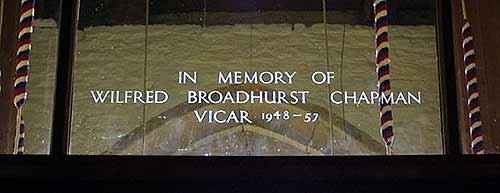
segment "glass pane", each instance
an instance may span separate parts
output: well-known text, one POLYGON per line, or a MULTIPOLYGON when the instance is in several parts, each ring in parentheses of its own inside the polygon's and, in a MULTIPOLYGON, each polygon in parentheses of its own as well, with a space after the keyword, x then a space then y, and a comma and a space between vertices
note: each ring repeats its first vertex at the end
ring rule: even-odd
MULTIPOLYGON (((125 92, 144 90, 145 84, 144 70, 145 66, 146 0, 133 0, 116 2, 111 0, 88 0, 80 2, 80 13, 77 37, 76 59, 73 90, 73 112, 70 154, 101 154, 111 148, 119 140, 136 127, 140 127, 144 120, 144 104, 129 101, 125 104, 122 98, 125 92)), ((136 142, 124 154, 143 154, 142 133, 136 135, 127 137, 137 138, 136 142)))
POLYGON ((151 90, 167 90, 170 94, 170 99, 167 104, 148 106, 147 111, 148 116, 145 154, 162 155, 219 155, 240 154, 240 152, 226 152, 224 142, 236 140, 227 138, 239 124, 231 123, 226 124, 199 122, 196 118, 195 112, 201 113, 205 111, 215 111, 219 109, 237 109, 241 105, 231 104, 210 105, 206 104, 187 104, 187 95, 188 91, 197 91, 208 92, 216 90, 227 91, 234 88, 214 83, 219 72, 242 70, 242 66, 248 65, 250 60, 251 30, 249 26, 236 23, 229 25, 217 25, 217 22, 232 22, 223 15, 218 14, 212 6, 214 2, 196 1, 181 3, 183 1, 171 1, 166 9, 157 9, 165 6, 165 2, 155 1, 150 8, 150 23, 148 33, 148 72, 147 76, 152 85, 151 90), (178 72, 199 72, 198 84, 178 84, 178 72), (159 20, 160 16, 167 19, 159 20), (176 15, 184 15, 182 18, 176 15))
MULTIPOLYGON (((375 36, 372 1, 354 0, 274 1, 252 0, 248 1, 206 0, 179 1, 139 0, 117 4, 110 1, 82 1, 78 39, 71 153, 80 154, 204 155, 272 156, 277 155, 383 155, 386 151, 380 132, 379 97, 375 59, 375 36), (96 101, 96 91, 101 91, 104 101, 96 101), (117 100, 130 100, 125 104, 116 104, 117 100), (124 17, 120 12, 131 13, 124 17)), ((388 1, 392 99, 395 140, 393 154, 442 154, 438 69, 434 18, 435 8, 432 0, 419 1, 388 1)))
POLYGON ((0 3, 0 31, 1 37, 0 63, 1 75, 0 114, 2 118, 0 122, 0 130, 3 134, 1 148, 3 153, 48 154, 49 150, 54 92, 58 31, 57 24, 59 9, 59 1, 55 0, 51 1, 40 0, 35 3, 31 1, 27 1, 22 4, 18 1, 2 1, 0 3), (27 88, 27 97, 23 99, 23 88, 27 88), (12 102, 17 101, 17 106, 12 102), (10 86, 16 84, 16 87, 10 86))
MULTIPOLYGON (((389 11, 389 31, 391 83, 394 98, 393 111, 395 143, 393 145, 393 154, 439 154, 443 153, 441 130, 438 66, 434 18, 435 9, 433 1, 388 1, 389 11)), ((374 27, 369 25, 360 25, 350 22, 345 26, 345 35, 344 42, 342 76, 344 101, 349 96, 356 96, 356 99, 347 99, 348 104, 343 104, 345 109, 345 120, 366 134, 366 138, 359 144, 355 144, 348 138, 349 149, 348 154, 384 154, 384 146, 379 127, 380 121, 378 103, 372 104, 362 98, 365 93, 369 100, 373 92, 378 92, 375 59, 374 27)), ((370 15, 365 12, 358 12, 359 15, 370 15)))
POLYGON ((33 38, 33 50, 31 60, 31 72, 29 88, 29 101, 26 105, 24 116, 27 128, 26 137, 26 153, 30 153, 40 154, 38 153, 48 154, 49 150, 52 116, 55 85, 55 71, 57 55, 58 35, 59 31, 57 26, 59 15, 59 0, 52 0, 48 1, 36 0, 38 11, 38 17, 35 23, 33 38))
MULTIPOLYGON (((288 67, 290 75, 301 68, 298 64, 305 63, 315 68, 325 68, 326 53, 324 47, 324 36, 321 25, 315 26, 315 30, 306 30, 303 26, 293 35, 279 33, 283 30, 292 31, 294 27, 278 17, 269 17, 269 14, 280 13, 286 17, 287 12, 264 12, 256 2, 252 1, 229 4, 223 1, 198 2, 190 5, 191 9, 186 18, 200 18, 194 20, 188 19, 179 25, 151 20, 148 36, 150 41, 148 49, 148 66, 152 66, 147 79, 156 77, 164 82, 158 84, 157 88, 166 88, 172 93, 170 105, 154 106, 147 110, 152 113, 147 132, 146 144, 147 154, 210 155, 300 155, 328 153, 331 146, 329 142, 330 130, 328 126, 302 123, 298 120, 291 120, 292 124, 279 120, 266 122, 261 118, 263 113, 274 114, 289 114, 280 116, 290 116, 314 109, 318 105, 299 108, 297 112, 289 110, 298 108, 291 105, 254 104, 186 104, 186 92, 229 93, 234 96, 237 91, 248 93, 252 91, 267 91, 279 90, 284 93, 306 88, 306 85, 293 90, 290 84, 279 87, 260 84, 220 84, 216 82, 221 73, 225 74, 242 72, 259 73, 276 72, 288 67), (252 123, 241 123, 237 121, 229 123, 215 124, 205 120, 201 121, 197 120, 196 114, 215 112, 222 109, 226 113, 247 114, 252 123), (197 85, 179 85, 176 80, 178 71, 196 72, 201 75, 197 85), (304 44, 308 45, 302 49, 311 49, 311 60, 296 61, 293 65, 285 64, 295 55, 299 53, 304 44), (281 61, 276 60, 271 54, 282 51, 283 55, 281 61), (286 46, 279 46, 295 38, 302 38, 286 46), (164 42, 169 42, 170 49, 161 47, 164 42), (275 22, 266 29, 265 22, 275 22), (276 19, 273 21, 264 21, 265 17, 276 19), (168 38, 160 35, 169 32, 168 38), (300 49, 287 50, 289 46, 300 49), (296 129, 300 127, 307 127, 307 130, 296 129), (162 55, 161 51, 169 51, 162 55), (172 79, 164 79, 165 75, 172 79), (316 133, 316 127, 321 127, 316 133), (313 141, 319 141, 315 145, 313 141)), ((152 11, 152 18, 157 18, 162 14, 167 18, 174 16, 176 12, 184 11, 170 5, 172 10, 152 11)), ((298 79, 304 81, 310 72, 304 72, 298 79)), ((317 5, 316 9, 321 9, 321 4, 317 5)), ((178 18, 177 22, 184 19, 178 18)))
POLYGON ((257 105, 247 104, 243 107, 256 113, 255 119, 261 119, 262 114, 275 115, 271 121, 264 119, 260 130, 251 130, 254 134, 244 138, 254 146, 247 150, 256 155, 330 155, 335 153, 335 146, 333 153, 331 136, 334 131, 330 124, 330 116, 336 117, 336 113, 331 111, 328 100, 328 89, 333 89, 333 85, 317 85, 310 81, 311 75, 316 72, 324 73, 328 71, 333 72, 335 67, 334 63, 340 59, 339 55, 332 54, 340 51, 340 44, 332 44, 326 49, 327 41, 336 42, 338 37, 327 37, 323 20, 323 7, 321 1, 311 1, 307 7, 299 7, 290 2, 284 1, 273 2, 255 1, 254 7, 255 21, 251 24, 252 30, 252 63, 244 69, 249 72, 268 72, 293 73, 294 77, 290 82, 275 84, 268 84, 259 86, 271 91, 284 92, 287 98, 292 98, 294 92, 304 93, 306 99, 295 104, 263 104, 257 105), (307 117, 320 115, 317 121, 306 121, 307 117), (274 132, 273 136, 266 135, 267 132, 274 132), (327 60, 329 53, 332 57, 327 60))

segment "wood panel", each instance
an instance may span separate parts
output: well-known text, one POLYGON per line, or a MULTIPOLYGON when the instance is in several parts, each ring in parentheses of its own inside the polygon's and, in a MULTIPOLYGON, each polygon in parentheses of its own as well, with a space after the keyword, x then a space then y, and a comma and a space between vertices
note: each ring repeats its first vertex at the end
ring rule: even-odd
MULTIPOLYGON (((0 0, 0 36, 1 38, 2 28, 3 12, 3 4, 4 4, 3 0, 0 0)), ((0 38, 0 42, 1 44, 1 40, 0 38)))
POLYGON ((13 153, 15 132, 15 108, 12 102, 13 100, 14 89, 12 85, 14 85, 16 48, 17 42, 18 23, 19 1, 4 1, 3 17, 1 38, 0 45, 0 67, 2 74, 0 81, 2 85, 2 92, 0 96, 0 154, 8 154, 13 153))
MULTIPOLYGON (((496 0, 483 0, 479 1, 471 0, 465 0, 468 16, 474 32, 476 51, 476 55, 479 71, 479 79, 481 107, 481 111, 487 151, 489 153, 500 153, 500 126, 498 122, 500 118, 500 84, 497 84, 500 80, 500 23, 498 19, 500 16, 500 1, 496 0)), ((463 23, 462 13, 461 0, 454 0, 452 4, 454 31, 455 55, 455 59, 457 82, 457 90, 459 98, 458 102, 460 131, 464 152, 470 153, 470 141, 468 136, 467 107, 467 102, 463 61, 463 55, 461 45, 461 27, 463 23)))

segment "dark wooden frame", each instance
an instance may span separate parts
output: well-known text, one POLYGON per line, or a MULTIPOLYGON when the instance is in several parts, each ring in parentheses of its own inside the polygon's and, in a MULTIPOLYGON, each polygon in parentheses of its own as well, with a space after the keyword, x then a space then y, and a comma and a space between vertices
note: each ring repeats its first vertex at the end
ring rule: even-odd
POLYGON ((17 191, 29 189, 29 184, 38 191, 52 191, 63 186, 70 188, 62 191, 69 191, 94 189, 104 192, 117 191, 122 192, 141 191, 152 188, 157 191, 189 192, 254 191, 279 192, 324 192, 328 191, 343 192, 411 192, 415 191, 436 192, 442 190, 449 192, 459 192, 487 190, 489 185, 494 185, 500 174, 500 156, 494 155, 476 156, 462 155, 458 128, 457 111, 456 79, 455 75, 451 15, 451 2, 446 0, 437 0, 438 14, 437 23, 442 104, 442 110, 445 155, 423 156, 357 156, 335 157, 183 157, 161 156, 87 156, 67 155, 71 117, 71 92, 76 26, 76 17, 78 9, 78 0, 62 0, 61 7, 59 47, 57 70, 57 87, 54 113, 51 155, 0 156, 0 179, 1 187, 11 187, 17 191))
MULTIPOLYGON (((500 126, 498 121, 500 118, 500 103, 498 99, 500 96, 500 86, 496 83, 500 74, 500 56, 498 51, 500 48, 500 22, 498 22, 500 5, 500 1, 492 0, 484 0, 480 1, 470 0, 465 0, 468 18, 472 26, 474 36, 476 59, 478 66, 479 89, 481 106, 481 119, 484 129, 483 133, 487 152, 492 153, 500 153, 500 133, 498 129, 500 126)), ((468 122, 467 91, 465 85, 466 79, 464 71, 463 59, 462 38, 461 32, 464 21, 462 14, 462 6, 460 0, 453 0, 452 7, 453 38, 454 44, 459 46, 454 47, 457 86, 458 122, 462 128, 468 127, 468 122)), ((468 130, 464 129, 460 131, 462 144, 469 144, 470 142, 468 130)), ((462 151, 470 153, 470 147, 463 145, 462 151)))
POLYGON ((18 2, 4 0, 4 7, 9 7, 9 9, 4 8, 3 13, 4 17, 3 17, 1 38, 0 45, 1 52, 0 53, 0 69, 3 74, 0 78, 0 83, 2 83, 2 90, 0 94, 0 118, 1 116, 0 125, 0 153, 5 153, 9 154, 14 152, 14 143, 15 130, 11 129, 10 128, 15 128, 15 122, 10 120, 16 120, 16 110, 12 103, 14 96, 14 86, 5 86, 14 84, 15 70, 15 65, 17 46, 17 39, 16 39, 19 26, 18 21, 14 16, 18 15, 19 9, 18 2), (4 128, 8 128, 10 129, 2 129, 4 128))

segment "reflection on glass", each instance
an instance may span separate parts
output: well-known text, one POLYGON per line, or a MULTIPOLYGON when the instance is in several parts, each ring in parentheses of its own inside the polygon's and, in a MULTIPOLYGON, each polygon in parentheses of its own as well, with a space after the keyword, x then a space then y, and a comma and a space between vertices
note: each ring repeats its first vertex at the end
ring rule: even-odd
MULTIPOLYGON (((372 26, 370 1, 327 1, 326 6, 320 1, 230 1, 226 0, 208 1, 152 1, 137 0, 121 4, 82 1, 78 41, 71 153, 81 154, 204 155, 363 155, 384 154, 385 150, 379 132, 379 117, 378 104, 348 98, 356 93, 371 93, 377 90, 377 80, 374 61, 374 30, 372 26), (221 102, 202 101, 202 93, 217 95, 211 100, 225 99, 247 93, 283 93, 282 100, 291 100, 293 93, 303 93, 307 101, 287 104, 221 102), (126 90, 134 100, 136 93, 164 91, 169 94, 167 102, 156 104, 135 103, 119 104, 115 101, 96 102, 95 91, 126 95, 126 90), (214 115, 224 117, 235 113, 236 120, 246 116, 250 121, 209 122, 209 116, 222 110, 226 113, 214 115), (225 76, 248 73, 247 82, 219 83, 221 73, 225 76), (330 84, 314 83, 311 78, 315 73, 332 74, 334 78, 330 84), (283 81, 264 83, 257 76, 265 74, 274 74, 267 79, 281 77, 283 81), (331 99, 331 94, 338 92, 348 100, 337 104, 338 98, 331 99), (183 83, 179 78, 184 71, 192 78, 183 83), (125 17, 119 14, 126 11, 131 13, 125 17), (190 96, 203 102, 192 102, 190 96)), ((392 62, 393 92, 420 94, 417 102, 406 104, 402 101, 394 105, 396 141, 394 154, 438 154, 442 152, 441 142, 437 62, 433 3, 427 1, 390 1, 390 36, 392 62)))
MULTIPOLYGON (((145 12, 146 2, 142 0, 133 0, 116 3, 109 1, 81 1, 79 22, 78 26, 75 71, 73 90, 73 112, 70 153, 75 154, 100 154, 117 141, 143 122, 143 104, 95 103, 92 93, 103 92, 108 93, 112 91, 135 91, 144 89, 145 33, 146 28, 145 21, 145 12)), ((142 133, 138 136, 133 136, 140 139, 123 154, 143 154, 142 133)))

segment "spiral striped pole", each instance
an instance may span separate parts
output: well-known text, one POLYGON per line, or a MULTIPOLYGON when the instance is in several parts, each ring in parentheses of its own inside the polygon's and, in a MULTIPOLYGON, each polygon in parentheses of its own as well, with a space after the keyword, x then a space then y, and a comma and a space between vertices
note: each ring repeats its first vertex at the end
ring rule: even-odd
POLYGON ((25 131, 25 124, 24 119, 21 115, 21 117, 19 125, 19 132, 18 143, 17 154, 24 154, 24 149, 25 131))
POLYGON ((468 95, 468 99, 467 102, 469 110, 469 132, 471 143, 471 152, 474 154, 484 154, 485 152, 482 123, 481 121, 480 114, 479 88, 478 79, 478 72, 477 65, 475 60, 475 56, 474 41, 471 25, 467 17, 466 9, 466 5, 464 0, 462 0, 462 10, 464 22, 462 27, 463 45, 462 43, 463 50, 466 80, 466 87, 468 95))
MULTIPOLYGON (((376 42, 376 70, 378 77, 378 88, 379 96, 383 95, 387 96, 391 94, 390 73, 390 59, 389 50, 388 27, 389 27, 387 14, 388 6, 387 0, 375 0, 373 5, 374 9, 374 25, 376 32, 375 38, 376 42)), ((386 148, 386 155, 392 155, 392 148, 394 140, 393 123, 392 107, 390 103, 392 101, 379 100, 380 124, 380 132, 386 148)))
POLYGON ((24 145, 25 129, 24 120, 22 114, 22 109, 26 101, 27 97, 27 89, 29 73, 30 57, 32 45, 31 42, 31 37, 33 32, 33 28, 35 13, 34 4, 35 6, 35 0, 21 0, 21 8, 19 21, 20 25, 20 30, 18 36, 18 46, 16 62, 16 75, 14 83, 15 93, 14 100, 13 102, 17 110, 16 139, 14 150, 16 154, 24 154, 24 145))

